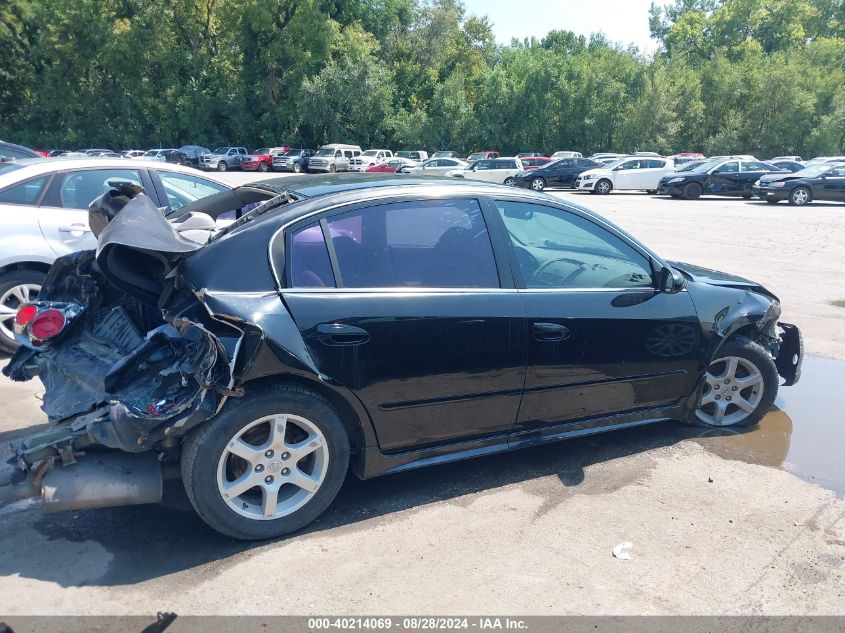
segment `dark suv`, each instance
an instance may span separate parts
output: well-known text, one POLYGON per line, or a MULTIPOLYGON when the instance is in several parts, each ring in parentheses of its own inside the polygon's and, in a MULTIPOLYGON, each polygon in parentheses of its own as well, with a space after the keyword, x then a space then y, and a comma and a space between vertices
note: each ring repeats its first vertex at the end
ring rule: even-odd
POLYGON ((273 171, 288 171, 298 173, 307 171, 310 158, 314 155, 315 150, 311 149, 295 149, 274 156, 272 166, 273 171))

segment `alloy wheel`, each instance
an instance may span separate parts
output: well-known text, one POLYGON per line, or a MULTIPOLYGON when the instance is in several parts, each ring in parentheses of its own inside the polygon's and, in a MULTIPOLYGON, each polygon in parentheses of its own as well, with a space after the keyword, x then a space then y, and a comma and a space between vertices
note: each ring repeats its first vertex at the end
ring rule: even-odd
POLYGON ((597 191, 601 194, 607 194, 611 191, 611 186, 609 182, 605 180, 602 180, 595 186, 597 191))
POLYGON ((792 202, 796 205, 803 205, 807 203, 809 199, 809 194, 807 190, 803 188, 798 188, 791 194, 792 202))
POLYGON ((14 319, 21 304, 37 300, 40 289, 40 285, 36 284, 26 283, 9 288, 0 298, 0 334, 14 341, 14 319))
POLYGON ((253 520, 273 520, 292 514, 309 502, 319 490, 327 474, 329 461, 329 452, 326 438, 315 424, 304 417, 287 414, 264 416, 244 426, 229 440, 218 462, 217 473, 218 490, 225 503, 236 513, 253 520))
POLYGON ((545 181, 541 178, 536 178, 531 181, 531 188, 536 191, 543 191, 545 187, 545 181))
POLYGON ((699 420, 711 426, 730 426, 742 422, 756 410, 762 400, 765 386, 762 373, 756 365, 747 359, 736 356, 718 358, 712 362, 705 375, 705 386, 696 415, 699 420))

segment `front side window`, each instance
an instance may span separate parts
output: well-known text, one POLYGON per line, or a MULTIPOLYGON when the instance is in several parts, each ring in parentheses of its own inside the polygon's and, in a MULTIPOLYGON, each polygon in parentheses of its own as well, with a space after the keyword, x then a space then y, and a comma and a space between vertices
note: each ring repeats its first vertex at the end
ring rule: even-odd
POLYGON ((227 191, 227 187, 201 177, 173 172, 159 171, 159 175, 165 190, 171 209, 177 209, 187 204, 208 196, 227 191))
POLYGON ((826 176, 831 177, 845 177, 845 167, 839 167, 832 170, 826 174, 826 176))
POLYGON ((636 169, 640 168, 640 160, 635 160, 633 161, 628 161, 620 165, 618 169, 621 170, 625 170, 636 169))
POLYGON ((653 286, 651 268, 647 259, 629 244, 602 227, 565 210, 528 203, 497 200, 496 205, 509 235, 526 288, 559 288, 563 289, 606 288, 644 288, 653 286))
POLYGON ((34 178, 6 189, 0 193, 0 203, 28 205, 34 205, 43 190, 48 178, 46 175, 41 177, 34 178))
POLYGON ((93 200, 102 195, 111 189, 110 182, 130 182, 142 187, 142 181, 139 171, 126 169, 95 169, 67 173, 63 175, 63 181, 59 190, 60 206, 64 208, 79 209, 87 209, 93 200))
POLYGON ((498 274, 488 233, 478 202, 474 200, 439 200, 391 203, 330 217, 327 223, 336 257, 343 286, 349 288, 407 287, 447 287, 499 288, 498 274))

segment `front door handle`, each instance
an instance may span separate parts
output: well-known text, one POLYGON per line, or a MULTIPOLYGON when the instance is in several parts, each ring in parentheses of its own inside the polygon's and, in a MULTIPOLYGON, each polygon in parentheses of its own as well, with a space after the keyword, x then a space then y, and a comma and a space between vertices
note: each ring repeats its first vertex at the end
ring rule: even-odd
POLYGON ((539 322, 535 322, 532 329, 534 338, 539 341, 543 342, 550 341, 561 341, 570 338, 570 330, 565 326, 557 323, 539 322))
POLYGON ((354 326, 337 323, 324 323, 317 326, 318 338, 327 345, 354 345, 366 343, 370 338, 369 332, 354 326))
POLYGON ((63 225, 58 227, 58 231, 66 233, 86 233, 91 232, 90 228, 86 225, 81 223, 76 223, 69 225, 63 225))

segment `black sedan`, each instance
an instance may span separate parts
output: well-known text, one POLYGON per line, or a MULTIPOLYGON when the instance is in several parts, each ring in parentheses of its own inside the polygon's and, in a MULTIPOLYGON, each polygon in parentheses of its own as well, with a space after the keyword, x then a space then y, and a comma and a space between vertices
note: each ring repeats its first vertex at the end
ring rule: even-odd
POLYGON ((801 206, 815 200, 820 200, 845 202, 845 163, 833 164, 826 163, 810 167, 798 172, 780 175, 769 175, 761 177, 752 190, 754 194, 772 204, 786 199, 791 205, 801 206))
POLYGON ((740 277, 665 260, 598 214, 555 198, 500 185, 397 177, 339 176, 267 180, 198 201, 169 221, 149 198, 132 188, 106 194, 90 207, 99 249, 66 255, 53 266, 35 303, 22 306, 15 320, 21 346, 3 372, 18 381, 41 375, 46 386, 42 404, 51 429, 17 444, 13 460, 0 473, 0 500, 39 494, 42 485, 51 488, 44 501, 54 510, 155 502, 161 497, 161 463, 178 464, 188 496, 201 518, 218 531, 237 538, 268 538, 303 528, 330 505, 349 471, 362 478, 615 429, 676 420, 714 427, 755 425, 775 402, 780 375, 788 386, 799 379, 802 353, 799 329, 779 321, 780 303, 768 289, 740 277), (218 211, 261 198, 267 201, 210 238, 195 235, 218 211))
POLYGON ((752 187, 756 181, 766 174, 781 174, 785 172, 769 164, 754 160, 722 159, 708 162, 688 171, 676 173, 661 179, 658 186, 658 195, 669 195, 675 198, 696 199, 703 195, 735 196, 750 199, 753 195, 752 187))
POLYGON ((597 168, 600 164, 590 159, 580 158, 569 158, 556 161, 518 175, 514 180, 514 186, 528 188, 538 191, 542 191, 547 188, 573 188, 578 175, 587 170, 597 168))

